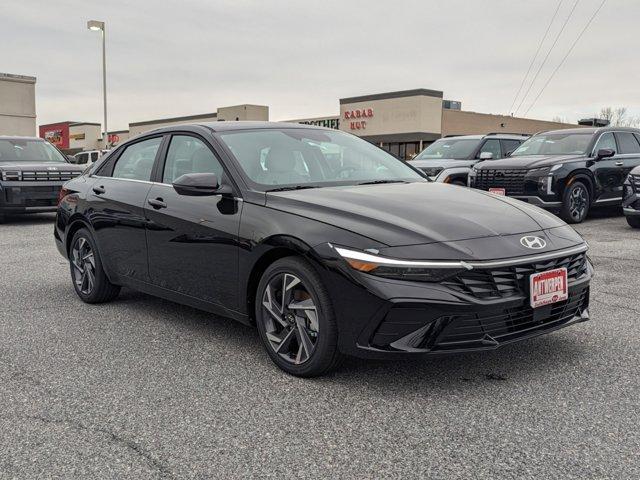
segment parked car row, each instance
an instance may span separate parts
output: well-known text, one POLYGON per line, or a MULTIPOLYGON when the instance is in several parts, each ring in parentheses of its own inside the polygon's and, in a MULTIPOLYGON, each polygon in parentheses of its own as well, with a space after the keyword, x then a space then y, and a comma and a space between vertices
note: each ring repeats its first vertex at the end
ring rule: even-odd
MULTIPOLYGON (((488 137, 460 137, 438 140, 426 149, 411 163, 426 172, 433 180, 461 184, 465 174, 470 187, 512 197, 558 214, 568 223, 579 223, 583 221, 592 207, 620 205, 624 201, 624 210, 632 226, 637 223, 637 188, 634 177, 628 177, 632 170, 640 165, 640 130, 630 128, 606 127, 559 130, 541 133, 527 139, 503 159, 502 152, 487 152, 488 137), (469 155, 457 168, 448 170, 445 166, 460 150, 469 155), (624 200, 623 193, 625 180, 628 186, 624 200), (459 146, 467 142, 466 150, 459 146), (478 145, 471 149, 472 142, 478 145)), ((500 136, 501 147, 507 141, 515 142, 519 140, 500 136)))

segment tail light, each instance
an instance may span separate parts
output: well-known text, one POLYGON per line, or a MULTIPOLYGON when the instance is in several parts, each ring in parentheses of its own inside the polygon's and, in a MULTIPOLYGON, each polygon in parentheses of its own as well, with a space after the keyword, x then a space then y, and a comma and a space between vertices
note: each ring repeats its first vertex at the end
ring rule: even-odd
POLYGON ((57 205, 59 206, 63 199, 72 192, 68 189, 64 187, 62 187, 59 191, 57 201, 57 205))

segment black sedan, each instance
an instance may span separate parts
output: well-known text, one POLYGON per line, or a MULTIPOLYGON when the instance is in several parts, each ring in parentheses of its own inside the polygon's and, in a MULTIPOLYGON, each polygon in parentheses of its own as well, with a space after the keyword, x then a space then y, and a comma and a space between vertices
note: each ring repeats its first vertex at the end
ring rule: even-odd
POLYGON ((166 128, 149 132, 118 147, 82 176, 66 184, 58 210, 55 233, 58 249, 70 262, 71 279, 78 295, 84 302, 97 303, 113 300, 122 285, 256 325, 270 358, 286 372, 300 376, 318 376, 334 368, 345 354, 371 358, 490 349, 588 319, 589 285, 593 270, 586 256, 587 245, 574 230, 549 213, 515 200, 427 181, 421 173, 364 140, 339 131, 295 124, 240 122, 223 122, 166 128))

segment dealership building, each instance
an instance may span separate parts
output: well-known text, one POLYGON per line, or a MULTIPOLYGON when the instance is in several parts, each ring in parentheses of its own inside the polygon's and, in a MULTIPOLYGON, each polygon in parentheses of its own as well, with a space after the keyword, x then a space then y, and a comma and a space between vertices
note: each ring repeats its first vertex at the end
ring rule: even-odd
MULTIPOLYGON (((404 159, 412 158, 427 145, 444 136, 495 133, 516 133, 533 134, 540 131, 577 127, 572 124, 474 112, 462 110, 462 102, 444 99, 442 91, 426 89, 415 89, 343 98, 338 101, 338 113, 334 115, 286 120, 290 122, 317 125, 349 132, 377 145, 404 159)), ((188 123, 245 120, 269 121, 269 110, 267 106, 245 104, 218 108, 216 112, 135 122, 129 124, 129 129, 109 133, 109 149, 129 138, 157 128, 188 123)), ((103 148, 99 124, 82 122, 62 122, 40 126, 40 136, 53 142, 67 153, 103 148)))
POLYGON ((36 115, 35 90, 36 78, 29 76, 4 73, 0 73, 0 135, 32 136, 36 134, 36 115))

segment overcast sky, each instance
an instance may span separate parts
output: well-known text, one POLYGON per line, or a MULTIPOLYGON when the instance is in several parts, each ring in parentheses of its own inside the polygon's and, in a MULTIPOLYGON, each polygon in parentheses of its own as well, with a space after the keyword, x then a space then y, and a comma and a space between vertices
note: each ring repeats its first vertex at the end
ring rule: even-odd
MULTIPOLYGON (((461 100, 465 110, 493 113, 507 113, 532 58, 559 2, 555 0, 428 1, 424 0, 194 0, 176 1, 4 0, 0 22, 0 72, 37 76, 37 124, 66 120, 102 121, 100 34, 85 29, 88 18, 107 22, 109 129, 125 129, 130 122, 216 111, 217 107, 245 103, 269 105, 272 120, 338 114, 338 98, 406 89, 425 88, 442 90, 446 99, 461 100)), ((634 116, 640 116, 640 0, 608 0, 598 15, 527 116, 546 120, 559 116, 571 121, 595 114, 603 106, 627 106, 634 116)), ((525 112, 602 0, 580 0, 518 114, 525 112)), ((564 0, 532 72, 532 78, 576 0, 564 0)))

